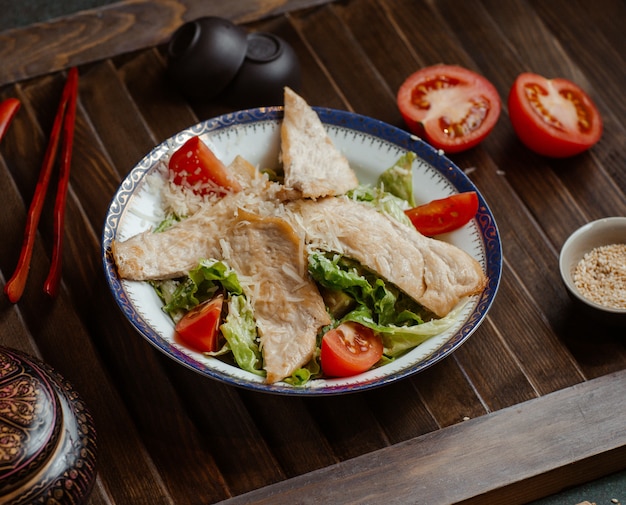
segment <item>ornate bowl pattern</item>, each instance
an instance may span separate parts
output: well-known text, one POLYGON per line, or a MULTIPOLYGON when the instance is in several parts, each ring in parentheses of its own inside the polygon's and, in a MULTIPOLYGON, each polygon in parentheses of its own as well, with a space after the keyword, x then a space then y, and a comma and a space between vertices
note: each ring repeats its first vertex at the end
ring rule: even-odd
POLYGON ((22 505, 35 504, 76 505, 82 503, 91 490, 95 479, 96 447, 96 433, 90 413, 72 385, 46 364, 18 351, 0 347, 0 504, 22 505))

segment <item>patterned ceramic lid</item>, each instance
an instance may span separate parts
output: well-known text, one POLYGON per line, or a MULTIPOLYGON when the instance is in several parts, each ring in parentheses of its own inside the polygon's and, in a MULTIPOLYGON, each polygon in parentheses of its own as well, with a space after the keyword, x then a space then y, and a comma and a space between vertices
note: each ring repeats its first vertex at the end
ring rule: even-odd
POLYGON ((14 350, 0 347, 0 504, 10 503, 14 505, 36 503, 48 503, 50 499, 59 504, 80 504, 88 494, 95 479, 96 440, 91 416, 72 386, 50 367, 36 359, 14 350))

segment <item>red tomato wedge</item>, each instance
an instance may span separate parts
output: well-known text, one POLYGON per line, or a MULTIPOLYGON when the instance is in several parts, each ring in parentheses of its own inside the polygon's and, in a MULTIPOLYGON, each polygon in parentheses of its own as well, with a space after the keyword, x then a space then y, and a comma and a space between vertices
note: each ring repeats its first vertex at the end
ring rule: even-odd
POLYGON ((13 118, 19 109, 21 104, 19 100, 14 98, 8 98, 1 102, 0 103, 0 140, 3 138, 13 118))
POLYGON ((329 377, 349 377, 367 371, 382 358, 383 350, 383 344, 381 338, 370 329, 358 323, 352 322, 346 322, 327 332, 322 338, 320 359, 323 373, 329 377))
POLYGON ((428 203, 406 210, 405 213, 419 232, 427 236, 432 236, 453 231, 465 225, 475 216, 479 206, 478 197, 476 191, 471 191, 452 195, 446 198, 434 200, 428 203))
POLYGON ((171 157, 169 163, 169 168, 173 173, 173 182, 179 185, 186 185, 196 192, 203 194, 227 191, 241 191, 241 186, 237 180, 228 173, 228 169, 199 137, 195 136, 184 143, 171 157))
POLYGON ((212 352, 218 350, 219 342, 219 328, 221 320, 222 307, 224 298, 221 294, 214 298, 198 305, 192 309, 176 324, 175 329, 178 336, 183 343, 193 349, 200 352, 212 352))
POLYGON ((513 128, 520 139, 529 149, 541 155, 557 158, 569 157, 583 152, 598 142, 602 134, 603 126, 599 112, 590 98, 579 86, 563 78, 547 79, 534 73, 523 73, 518 76, 509 93, 508 102, 509 115, 513 128))
POLYGON ((491 132, 497 121, 501 110, 501 101, 497 90, 487 79, 472 71, 458 66, 441 64, 424 68, 410 75, 399 88, 397 95, 397 104, 407 126, 411 132, 423 138, 433 146, 449 153, 461 152, 477 145, 491 132))

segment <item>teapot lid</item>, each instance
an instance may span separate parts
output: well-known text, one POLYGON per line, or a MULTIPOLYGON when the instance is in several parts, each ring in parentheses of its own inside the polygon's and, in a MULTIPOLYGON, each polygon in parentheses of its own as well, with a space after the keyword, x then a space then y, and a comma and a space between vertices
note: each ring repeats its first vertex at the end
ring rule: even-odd
POLYGON ((49 366, 21 352, 0 346, 0 503, 23 504, 32 503, 37 499, 54 496, 59 504, 80 502, 89 492, 95 479, 95 430, 85 406, 71 386, 49 366))

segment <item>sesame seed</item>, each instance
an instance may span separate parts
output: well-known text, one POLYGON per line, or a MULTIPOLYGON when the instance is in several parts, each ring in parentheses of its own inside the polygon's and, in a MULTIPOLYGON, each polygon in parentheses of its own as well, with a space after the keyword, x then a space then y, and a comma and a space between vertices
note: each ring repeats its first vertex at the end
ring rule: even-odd
POLYGON ((595 248, 587 253, 576 266, 573 277, 575 286, 582 296, 593 302, 606 307, 620 309, 626 309, 626 244, 611 244, 595 248))

